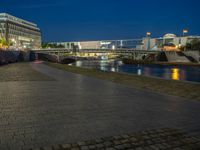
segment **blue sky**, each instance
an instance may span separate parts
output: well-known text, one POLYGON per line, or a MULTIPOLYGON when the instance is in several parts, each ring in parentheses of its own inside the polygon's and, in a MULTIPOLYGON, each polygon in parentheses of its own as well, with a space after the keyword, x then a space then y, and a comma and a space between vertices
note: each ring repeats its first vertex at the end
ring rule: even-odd
POLYGON ((0 12, 6 12, 19 17, 33 22, 38 24, 42 31, 44 41, 70 41, 89 40, 112 39, 140 38, 144 36, 147 31, 150 31, 154 37, 161 36, 166 33, 174 33, 180 35, 183 28, 189 28, 191 34, 196 35, 200 35, 200 15, 199 11, 200 1, 198 0, 132 0, 5 0, 0 0, 0 12))

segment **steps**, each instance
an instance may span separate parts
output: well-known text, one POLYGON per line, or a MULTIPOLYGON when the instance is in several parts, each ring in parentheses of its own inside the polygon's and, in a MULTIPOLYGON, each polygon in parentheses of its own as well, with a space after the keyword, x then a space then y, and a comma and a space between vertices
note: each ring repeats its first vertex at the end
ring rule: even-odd
POLYGON ((182 52, 168 51, 165 52, 165 53, 168 60, 168 62, 185 62, 186 63, 191 62, 182 52))

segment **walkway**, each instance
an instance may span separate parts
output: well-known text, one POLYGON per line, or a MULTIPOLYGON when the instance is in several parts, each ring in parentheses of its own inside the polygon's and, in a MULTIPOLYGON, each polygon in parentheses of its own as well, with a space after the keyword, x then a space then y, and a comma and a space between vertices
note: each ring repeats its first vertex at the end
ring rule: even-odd
MULTIPOLYGON (((148 91, 136 89, 106 81, 75 74, 52 68, 42 64, 31 63, 30 66, 33 70, 36 70, 43 74, 45 80, 34 78, 34 80, 5 81, 0 82, 0 150, 17 150, 34 148, 73 142, 82 141, 103 137, 126 134, 149 129, 168 128, 180 128, 192 134, 200 135, 200 120, 199 116, 200 112, 200 102, 185 99, 172 96, 158 94, 148 91)), ((23 72, 23 66, 19 69, 23 72)))

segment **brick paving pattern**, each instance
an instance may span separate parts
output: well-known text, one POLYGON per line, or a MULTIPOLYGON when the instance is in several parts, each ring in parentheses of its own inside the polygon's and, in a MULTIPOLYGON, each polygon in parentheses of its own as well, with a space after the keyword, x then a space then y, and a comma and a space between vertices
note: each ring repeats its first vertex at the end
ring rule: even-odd
MULTIPOLYGON (((68 143, 74 143, 77 141, 86 141, 92 139, 97 139, 100 137, 107 137, 115 135, 121 135, 127 133, 136 133, 140 131, 147 130, 165 128, 177 128, 195 137, 200 135, 200 118, 198 114, 200 114, 200 102, 162 94, 155 93, 151 91, 137 89, 110 82, 88 77, 67 72, 49 67, 43 64, 18 64, 10 66, 3 66, 0 70, 0 150, 27 150, 42 147, 61 144, 68 143)), ((106 145, 111 144, 107 139, 106 145)), ((89 147, 94 149, 94 144, 89 147)))
POLYGON ((199 150, 200 148, 200 138, 190 136, 180 130, 175 129, 165 128, 166 129, 148 130, 132 134, 128 134, 124 135, 101 138, 87 141, 65 144, 53 146, 37 148, 38 149, 31 149, 34 150, 86 150, 118 150, 199 150))

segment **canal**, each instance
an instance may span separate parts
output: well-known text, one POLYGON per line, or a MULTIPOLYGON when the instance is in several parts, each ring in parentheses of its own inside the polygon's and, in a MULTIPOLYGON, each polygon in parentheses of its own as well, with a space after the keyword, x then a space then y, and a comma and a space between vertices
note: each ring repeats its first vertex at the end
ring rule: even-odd
POLYGON ((105 61, 95 60, 90 61, 86 60, 81 60, 83 61, 78 61, 72 65, 79 67, 88 68, 95 68, 99 70, 106 71, 117 72, 122 73, 135 74, 141 76, 141 75, 145 76, 158 77, 160 78, 173 80, 188 81, 196 82, 200 83, 200 67, 198 66, 185 66, 161 65, 156 65, 152 64, 148 65, 130 65, 124 64, 120 61, 116 61, 106 60, 105 61))

